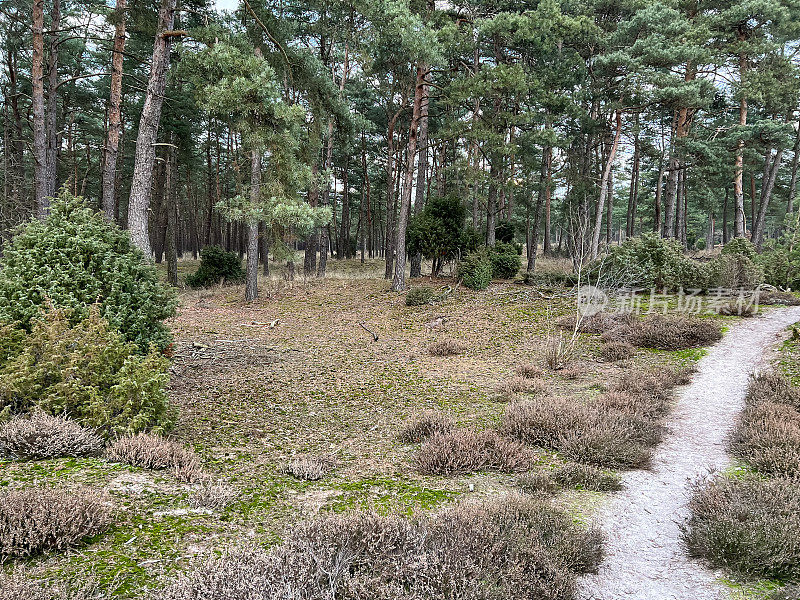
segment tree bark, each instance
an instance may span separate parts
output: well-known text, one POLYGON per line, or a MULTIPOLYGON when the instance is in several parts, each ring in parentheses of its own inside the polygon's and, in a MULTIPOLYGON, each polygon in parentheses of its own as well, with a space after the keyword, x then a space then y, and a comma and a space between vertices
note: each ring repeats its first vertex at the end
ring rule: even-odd
MULTIPOLYGON (((418 167, 414 205, 414 214, 419 215, 425 204, 426 198, 428 159, 429 100, 430 66, 424 63, 420 63, 423 70, 423 85, 420 109, 418 138, 419 148, 418 167)), ((421 277, 422 255, 418 252, 411 258, 411 278, 421 277)))
MULTIPOLYGON (((48 80, 46 118, 47 140, 46 163, 47 195, 52 197, 56 194, 57 174, 58 134, 57 126, 58 106, 57 102, 59 50, 60 41, 58 32, 60 28, 61 14, 61 7, 60 0, 53 0, 51 20, 51 29, 47 64, 48 80)), ((77 185, 77 181, 73 182, 77 185)))
POLYGON ((784 150, 780 145, 776 150, 774 157, 772 156, 771 149, 765 160, 765 164, 764 177, 762 181, 758 213, 757 213, 752 232, 752 240, 756 247, 760 249, 763 243, 764 230, 766 215, 772 196, 776 179, 781 163, 784 150))
MULTIPOLYGON (((247 222, 247 250, 246 273, 245 301, 255 300, 258 296, 258 264, 259 242, 259 225, 256 219, 247 222)), ((251 153, 250 203, 254 207, 258 206, 260 202, 261 168, 261 153, 259 148, 252 148, 251 153)))
POLYGON ((393 204, 395 182, 394 155, 394 133, 396 122, 402 111, 402 106, 389 121, 387 131, 387 161, 386 174, 387 178, 386 191, 386 229, 384 237, 385 273, 384 275, 387 280, 392 276, 394 264, 394 243, 395 239, 394 234, 394 202, 393 204))
POLYGON ((50 202, 48 197, 47 174, 47 138, 45 118, 44 79, 44 36, 43 32, 44 14, 44 0, 34 0, 32 11, 32 60, 31 73, 32 95, 34 175, 34 195, 38 218, 43 219, 49 212, 50 202))
POLYGON ((155 159, 155 147, 166 85, 166 76, 170 61, 171 31, 173 27, 176 4, 176 0, 163 0, 159 13, 159 23, 155 39, 148 85, 139 125, 129 203, 128 224, 133 242, 143 253, 146 260, 151 259, 151 250, 148 232, 148 216, 151 198, 152 172, 155 159))
POLYGON ((411 199, 414 177, 414 170, 416 161, 417 137, 422 103, 424 94, 426 66, 419 63, 417 67, 415 92, 407 148, 407 160, 404 186, 402 192, 395 247, 397 253, 392 287, 393 291, 403 291, 406 287, 406 263, 407 259, 406 244, 406 234, 411 208, 411 199))
POLYGON ((539 232, 543 207, 546 195, 549 195, 549 183, 548 178, 552 154, 551 146, 547 146, 542 149, 542 157, 540 175, 540 184, 536 200, 533 225, 528 233, 527 264, 526 268, 527 272, 532 273, 535 269, 535 264, 538 248, 539 232))
MULTIPOLYGON (((745 237, 746 233, 743 181, 744 157, 744 139, 740 138, 737 144, 735 159, 734 192, 735 212, 735 220, 734 237, 740 238, 745 237)), ((744 90, 740 90, 741 96, 739 104, 739 126, 744 128, 747 124, 748 105, 744 90)), ((744 54, 740 54, 740 81, 743 81, 747 68, 747 60, 744 54)))
MULTIPOLYGON (((126 0, 116 0, 115 19, 115 33, 111 64, 111 73, 110 92, 108 108, 108 130, 106 142, 102 180, 102 204, 105 217, 110 221, 114 220, 116 201, 116 170, 121 130, 121 111, 122 93, 123 61, 126 31, 126 0)), ((210 163, 210 149, 209 151, 209 165, 210 163)))
POLYGON ((786 214, 792 214, 794 210, 794 201, 796 196, 798 172, 798 166, 800 166, 800 124, 798 124, 798 129, 793 149, 793 153, 791 173, 791 178, 789 186, 786 214))
POLYGON ((603 211, 608 193, 609 185, 608 185, 621 134, 622 124, 622 120, 621 111, 617 110, 615 118, 616 124, 615 132, 610 151, 605 164, 600 184, 600 189, 596 212, 590 256, 593 260, 597 258, 599 253, 599 245, 602 228, 603 211))
MULTIPOLYGON (((164 201, 167 214, 166 239, 166 255, 168 279, 168 283, 177 287, 178 283, 177 268, 177 226, 178 218, 177 211, 178 207, 176 189, 177 178, 176 165, 176 155, 174 147, 170 146, 167 151, 167 159, 164 190, 164 201)), ((174 135, 171 135, 171 143, 174 139, 174 135)))

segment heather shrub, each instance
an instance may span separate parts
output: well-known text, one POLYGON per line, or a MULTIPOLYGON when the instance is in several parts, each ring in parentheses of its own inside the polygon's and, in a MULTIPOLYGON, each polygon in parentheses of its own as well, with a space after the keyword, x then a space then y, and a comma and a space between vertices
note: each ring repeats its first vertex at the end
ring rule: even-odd
POLYGON ((630 343, 622 341, 608 341, 610 342, 605 342, 601 345, 600 354, 603 360, 610 362, 620 361, 632 357, 635 353, 635 347, 630 343))
POLYGON ((684 527, 684 540, 691 555, 707 559, 717 566, 725 567, 743 576, 796 579, 800 576, 800 483, 785 479, 762 479, 752 475, 738 480, 719 476, 706 485, 696 484, 689 506, 691 514, 684 527))
POLYGON ((112 461, 128 464, 136 467, 155 470, 172 469, 174 474, 180 479, 186 481, 193 481, 200 478, 201 472, 199 459, 194 451, 177 442, 166 439, 158 435, 139 433, 139 434, 121 437, 113 441, 106 450, 106 457, 112 461))
POLYGON ((708 273, 709 287, 732 289, 742 288, 747 289, 754 289, 764 282, 764 272, 762 267, 746 254, 725 253, 725 247, 723 253, 713 259, 708 266, 708 273))
POLYGON ((122 335, 110 328, 94 307, 87 318, 72 326, 66 310, 52 310, 34 322, 19 354, 0 365, 0 420, 36 408, 53 415, 63 415, 83 425, 106 433, 130 433, 148 429, 160 431, 171 427, 172 417, 164 387, 168 380, 168 360, 154 351, 142 356, 134 343, 125 341, 122 335))
POLYGON ((459 263, 457 272, 457 276, 466 287, 477 291, 484 290, 488 287, 491 282, 493 273, 493 266, 488 254, 484 248, 465 256, 459 263))
POLYGON ((488 249, 488 254, 492 267, 492 277, 502 279, 512 279, 517 275, 521 267, 521 258, 515 246, 509 243, 499 242, 488 249))
POLYGON ((109 500, 103 492, 88 488, 65 489, 61 488, 37 488, 13 489, 0 491, 0 564, 12 558, 32 556, 48 550, 64 550, 106 531, 111 523, 111 508, 109 500))
POLYGON ((792 584, 786 586, 772 591, 766 600, 800 600, 800 585, 792 584))
POLYGON ((92 306, 97 304, 102 317, 129 342, 135 343, 140 352, 146 353, 152 344, 163 350, 171 343, 171 336, 163 321, 175 314, 176 300, 174 292, 159 282, 155 269, 144 262, 141 252, 133 245, 128 234, 88 207, 81 198, 72 196, 65 190, 52 202, 50 215, 43 221, 33 219, 21 227, 4 249, 0 262, 0 321, 6 321, 30 331, 41 316, 43 307, 70 308, 70 320, 74 325, 88 316, 92 306))
POLYGON ((77 585, 70 583, 50 584, 46 585, 41 582, 23 578, 16 574, 9 576, 3 575, 0 570, 0 600, 100 600, 110 597, 106 594, 99 592, 93 582, 83 582, 77 585))
POLYGON ((794 386, 790 380, 779 372, 772 370, 757 373, 751 377, 746 396, 746 403, 751 406, 764 402, 775 402, 788 405, 800 410, 800 388, 794 386))
POLYGON ((515 482, 517 487, 523 492, 529 494, 553 494, 558 490, 558 485, 549 472, 542 470, 538 471, 531 471, 518 476, 515 482))
POLYGON ((659 442, 661 432, 658 426, 649 420, 631 415, 621 415, 613 413, 599 414, 587 422, 582 429, 569 432, 564 435, 559 448, 566 457, 576 461, 609 468, 636 468, 646 466, 650 459, 650 448, 659 442))
POLYGON ((327 475, 335 465, 334 461, 331 457, 325 456, 299 456, 291 459, 283 466, 282 472, 298 479, 308 481, 316 481, 321 479, 327 475))
POLYGON ((416 456, 417 468, 421 473, 431 475, 451 475, 482 471, 496 471, 508 473, 523 471, 530 467, 532 456, 531 452, 520 443, 502 437, 492 430, 477 432, 466 430, 454 430, 450 432, 434 434, 423 443, 416 456))
POLYGON ((234 502, 235 502, 239 495, 238 490, 223 482, 207 480, 200 482, 198 488, 193 490, 188 499, 189 506, 196 509, 222 510, 234 502))
POLYGON ((589 315, 568 315, 559 319, 558 324, 561 329, 571 332, 576 331, 583 333, 600 334, 613 330, 625 325, 629 325, 636 322, 636 317, 629 313, 614 313, 599 312, 589 315))
POLYGON ((607 492, 620 490, 622 486, 619 476, 614 472, 598 468, 590 465, 575 463, 568 463, 554 470, 552 477, 554 481, 563 486, 568 487, 573 487, 590 491, 607 492))
POLYGON ((222 283, 234 284, 244 282, 245 274, 238 254, 234 252, 229 252, 218 246, 207 246, 200 251, 201 264, 196 272, 186 276, 186 282, 189 287, 196 288, 207 287, 222 283))
POLYGON ((623 326, 604 334, 604 341, 626 341, 634 346, 666 350, 675 350, 705 346, 721 339, 722 334, 720 325, 710 320, 680 315, 651 315, 629 325, 623 326))
POLYGON ((793 293, 789 292, 774 290, 762 290, 764 289, 758 291, 758 303, 761 305, 774 305, 795 306, 800 305, 800 298, 793 293))
POLYGON ((75 457, 96 455, 102 450, 104 443, 101 437, 94 432, 81 426, 75 422, 63 417, 55 417, 37 410, 26 416, 17 416, 4 423, 0 423, 0 457, 29 460, 63 457, 75 457))
POLYGON ((529 363, 525 363, 517 366, 515 370, 517 375, 521 377, 532 379, 536 379, 544 377, 544 372, 542 368, 535 364, 529 363))
POLYGON ((546 337, 544 345, 544 360, 548 367, 553 370, 560 370, 565 368, 574 360, 576 353, 575 345, 573 340, 564 336, 560 331, 559 334, 551 334, 546 337))
POLYGON ((749 463, 760 472, 771 475, 782 475, 792 477, 800 477, 800 411, 791 406, 774 402, 766 401, 748 407, 743 413, 732 438, 732 452, 749 463))
POLYGON ((430 304, 436 297, 436 293, 433 288, 425 286, 421 286, 419 287, 412 288, 406 293, 405 302, 406 306, 418 306, 430 304))
POLYGON ((432 356, 447 357, 462 354, 466 349, 465 345, 456 340, 447 339, 446 339, 431 343, 428 347, 428 353, 432 356))
POLYGON ((450 418, 440 412, 434 411, 425 411, 405 424, 398 435, 398 439, 404 443, 420 443, 435 434, 449 433, 453 428, 453 424, 450 418))
POLYGON ((597 531, 580 529, 570 516, 537 499, 511 496, 480 503, 469 503, 414 520, 362 512, 323 516, 300 523, 284 537, 284 542, 268 552, 247 548, 205 562, 192 573, 183 574, 159 596, 159 600, 250 600, 254 598, 334 598, 342 600, 477 600, 515 598, 522 600, 570 600, 574 598, 576 575, 595 570, 602 556, 602 537, 597 531))
POLYGON ((541 378, 537 378, 525 377, 517 375, 506 379, 497 386, 497 392, 503 398, 513 398, 519 394, 545 394, 548 390, 548 386, 546 381, 541 378))

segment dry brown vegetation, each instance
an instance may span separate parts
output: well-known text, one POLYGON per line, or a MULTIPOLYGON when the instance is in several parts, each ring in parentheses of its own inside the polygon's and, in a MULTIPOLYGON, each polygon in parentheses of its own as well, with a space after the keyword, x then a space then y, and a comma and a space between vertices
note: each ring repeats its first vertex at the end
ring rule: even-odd
POLYGON ((96 455, 102 450, 104 443, 101 437, 94 432, 64 417, 53 417, 41 411, 36 411, 29 415, 17 416, 4 423, 0 423, 0 458, 6 457, 14 459, 31 460, 61 457, 75 457, 96 455))
POLYGON ((420 443, 432 436, 432 435, 450 432, 454 427, 451 419, 439 411, 426 411, 415 417, 405 424, 398 435, 398 439, 404 443, 420 443))
POLYGON ((648 462, 651 448, 660 441, 662 433, 661 421, 667 411, 670 392, 686 375, 668 369, 626 376, 608 392, 584 401, 562 397, 540 398, 512 404, 506 409, 500 429, 501 433, 528 444, 560 451, 573 460, 609 468, 629 468, 643 466, 648 462))
POLYGON ((692 555, 708 559, 716 565, 725 567, 743 576, 797 579, 800 575, 800 483, 784 478, 771 479, 749 476, 742 479, 732 479, 720 476, 707 483, 698 483, 690 504, 691 516, 684 528, 684 535, 687 546, 692 555))
POLYGON ((451 339, 445 339, 431 343, 428 347, 428 353, 432 356, 446 357, 458 355, 464 353, 467 349, 466 345, 459 341, 451 339))
POLYGON ((298 479, 306 481, 317 481, 328 475, 335 465, 335 460, 329 456, 320 456, 306 455, 292 458, 282 467, 282 472, 298 479))
POLYGON ((502 437, 492 430, 477 432, 461 429, 445 433, 435 434, 422 444, 416 456, 417 467, 421 473, 431 475, 452 475, 483 471, 496 471, 508 473, 523 471, 530 467, 533 453, 522 444, 502 437))
POLYGON ((530 363, 525 363, 517 366, 515 371, 518 376, 533 379, 539 378, 544 376, 544 370, 536 364, 530 363))
POLYGON ((480 503, 468 503, 416 521, 361 512, 323 517, 302 523, 287 535, 284 543, 268 553, 253 549, 244 549, 202 564, 195 572, 181 577, 160 596, 160 600, 247 600, 253 598, 336 598, 344 600, 429 600, 434 597, 455 600, 482 600, 488 598, 517 598, 521 600, 569 600, 574 597, 576 575, 595 570, 601 558, 601 536, 597 531, 580 529, 569 516, 538 500, 516 496, 507 496, 480 503))
POLYGON ((194 481, 200 478, 202 473, 199 460, 194 451, 177 442, 156 435, 140 433, 133 436, 126 436, 113 441, 106 450, 106 456, 110 460, 127 464, 137 467, 156 470, 171 469, 177 478, 182 481, 194 481))
POLYGON ((539 395, 548 392, 548 383, 542 378, 537 378, 517 376, 513 376, 500 383, 497 387, 497 391, 500 396, 509 399, 514 397, 519 394, 539 395))
POLYGON ((553 480, 562 486, 601 492, 616 491, 622 488, 622 485, 618 475, 612 472, 589 465, 577 463, 567 463, 555 469, 552 475, 553 480))
POLYGON ((764 474, 793 477, 800 477, 800 400, 799 389, 793 386, 789 380, 776 372, 758 374, 751 380, 746 399, 746 407, 732 436, 732 449, 735 454, 764 474))
POLYGON ((217 481, 205 480, 200 483, 197 488, 193 490, 188 499, 189 506, 196 509, 203 509, 220 510, 226 507, 235 501, 238 496, 238 492, 236 489, 222 481, 217 481))
POLYGON ((0 492, 0 563, 15 557, 27 557, 49 550, 63 550, 81 543, 86 538, 100 534, 107 530, 111 523, 111 507, 109 499, 103 491, 84 487, 72 489, 58 488, 37 488, 13 489, 0 492))
POLYGON ((601 344, 600 354, 604 361, 613 362, 627 359, 631 357, 635 354, 635 347, 630 343, 623 341, 608 341, 601 344))

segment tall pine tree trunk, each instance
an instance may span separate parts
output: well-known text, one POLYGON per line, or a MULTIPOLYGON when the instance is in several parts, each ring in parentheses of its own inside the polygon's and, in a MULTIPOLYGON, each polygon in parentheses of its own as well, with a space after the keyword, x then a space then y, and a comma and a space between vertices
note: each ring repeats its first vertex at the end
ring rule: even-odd
MULTIPOLYGON (((420 66, 424 69, 423 78, 424 79, 420 109, 418 141, 419 147, 418 167, 414 205, 414 212, 417 216, 422 210, 426 201, 427 183, 428 157, 429 100, 430 66, 422 62, 420 66)), ((418 252, 411 258, 411 277, 421 277, 421 271, 422 255, 418 252)))
MULTIPOLYGON (((743 181, 744 159, 744 139, 740 138, 737 144, 735 157, 734 182, 735 219, 734 232, 734 237, 745 237, 746 229, 743 181)), ((739 126, 743 128, 747 125, 748 105, 744 90, 740 90, 741 96, 739 104, 739 126)), ((744 81, 744 75, 747 69, 747 60, 744 54, 740 54, 740 81, 744 81)))
POLYGON ((406 244, 406 233, 410 214, 417 144, 417 136, 425 83, 425 74, 426 68, 424 64, 418 64, 417 69, 415 91, 407 150, 407 160, 404 184, 400 206, 395 247, 397 253, 392 287, 393 291, 403 291, 406 287, 406 263, 407 259, 406 244))
MULTIPOLYGON (((258 297, 258 265, 259 243, 259 224, 257 220, 247 221, 247 250, 246 273, 245 300, 250 302, 258 297)), ((254 207, 259 206, 260 200, 261 170, 261 151, 257 148, 252 148, 251 153, 250 203, 254 207)))
POLYGON ((116 170, 120 139, 121 127, 121 115, 123 64, 126 30, 126 0, 116 0, 116 6, 114 18, 116 18, 114 43, 112 54, 110 92, 108 108, 108 130, 105 148, 105 153, 102 180, 102 204, 105 217, 110 221, 114 220, 116 201, 116 170))
POLYGON ((763 242, 766 215, 771 199, 773 192, 778 171, 780 168, 784 149, 780 145, 776 150, 774 158, 770 149, 766 156, 764 174, 762 181, 759 206, 755 221, 753 224, 752 237, 753 243, 760 249, 763 242))
POLYGON ((44 0, 34 0, 32 11, 32 58, 31 69, 32 97, 34 174, 34 197, 39 218, 43 218, 48 214, 50 203, 48 196, 47 177, 47 138, 45 118, 44 77, 44 36, 43 32, 44 16, 44 0))
POLYGON ((159 22, 154 44, 149 81, 139 125, 130 195, 128 217, 128 225, 133 243, 143 252, 147 261, 152 256, 148 231, 148 216, 150 204, 155 149, 166 83, 166 77, 169 66, 172 33, 176 4, 176 0, 163 0, 159 13, 159 22))
POLYGON ((46 162, 47 195, 52 197, 56 194, 57 172, 58 136, 57 124, 58 108, 57 98, 58 84, 59 47, 60 43, 59 35, 61 16, 61 7, 60 0, 53 0, 51 20, 51 27, 47 65, 48 75, 47 103, 46 116, 47 141, 46 162))

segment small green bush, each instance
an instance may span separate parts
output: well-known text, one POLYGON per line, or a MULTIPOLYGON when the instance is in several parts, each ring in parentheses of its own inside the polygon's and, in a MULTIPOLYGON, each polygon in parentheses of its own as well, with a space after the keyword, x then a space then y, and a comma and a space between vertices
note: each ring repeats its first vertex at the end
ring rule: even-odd
POLYGON ((597 260, 589 266, 589 277, 601 286, 619 286, 676 290, 681 287, 685 289, 705 289, 707 285, 707 276, 703 265, 685 256, 678 240, 662 238, 654 233, 647 233, 637 237, 629 238, 619 246, 610 246, 608 255, 597 260))
POLYGON ((744 238, 734 238, 724 245, 721 252, 723 255, 738 256, 742 256, 750 260, 755 260, 757 253, 756 247, 748 240, 744 238))
POLYGON ((486 251, 482 249, 468 255, 459 263, 458 270, 458 276, 466 287, 478 291, 486 289, 492 281, 493 268, 492 263, 486 251))
POLYGON ((739 289, 755 289, 764 282, 764 272, 763 267, 755 262, 745 254, 724 253, 719 255, 707 265, 708 279, 708 286, 712 288, 739 289))
POLYGON ((163 430, 171 426, 171 414, 164 388, 168 381, 168 359, 155 351, 142 356, 133 342, 128 342, 101 317, 96 306, 85 319, 72 327, 68 310, 52 310, 33 322, 33 330, 26 337, 18 354, 0 365, 0 419, 4 420, 14 415, 28 412, 37 407, 52 415, 63 415, 83 425, 107 433, 131 433, 148 429, 163 430))
POLYGON ((136 343, 140 352, 146 353, 152 343, 163 351, 171 342, 171 335, 163 321, 175 314, 176 298, 172 289, 161 284, 154 268, 143 262, 142 254, 131 242, 129 235, 86 206, 82 198, 72 196, 65 190, 52 202, 50 215, 43 221, 34 219, 23 225, 5 248, 0 263, 0 320, 29 331, 45 306, 71 309, 70 318, 74 324, 86 317, 92 305, 99 304, 101 315, 129 341, 136 343))
POLYGON ((489 256, 492 266, 492 277, 502 279, 510 279, 515 277, 518 273, 521 267, 521 258, 513 244, 499 242, 493 247, 489 248, 489 256))
POLYGON ((435 289, 425 286, 418 287, 412 288, 407 292, 405 300, 406 306, 420 306, 429 304, 436 296, 435 289))
POLYGON ((503 220, 498 223, 495 228, 495 237, 498 242, 509 244, 513 242, 515 232, 513 223, 507 220, 503 220))
POLYGON ((237 284, 245 280, 245 273, 238 255, 233 252, 228 252, 218 246, 209 246, 202 249, 200 255, 202 261, 196 273, 186 276, 186 284, 193 288, 207 287, 221 283, 237 284))

